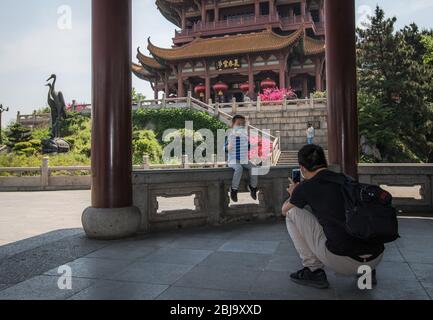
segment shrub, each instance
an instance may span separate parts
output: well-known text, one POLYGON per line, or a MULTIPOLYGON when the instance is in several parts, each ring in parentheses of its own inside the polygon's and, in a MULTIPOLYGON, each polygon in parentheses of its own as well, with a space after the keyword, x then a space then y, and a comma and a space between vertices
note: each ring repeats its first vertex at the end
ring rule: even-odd
POLYGON ((138 165, 143 163, 143 155, 149 155, 151 162, 159 162, 162 156, 162 148, 158 141, 154 132, 147 130, 143 130, 134 132, 133 139, 133 163, 138 165))
POLYGON ((133 124, 136 129, 141 130, 145 129, 154 131, 158 140, 162 142, 163 133, 168 129, 181 129, 185 128, 185 121, 192 121, 195 131, 202 129, 209 129, 216 135, 218 129, 227 129, 226 125, 214 117, 204 112, 201 112, 190 109, 161 109, 157 110, 153 109, 139 109, 133 113, 133 124))
POLYGON ((32 148, 32 143, 30 142, 18 142, 20 143, 16 143, 13 148, 13 151, 20 151, 28 148, 32 148))
POLYGON ((327 92, 325 91, 317 91, 313 93, 313 98, 318 99, 322 99, 327 98, 327 92))
POLYGON ((28 156, 34 155, 38 152, 37 151, 35 148, 31 147, 23 149, 15 152, 18 154, 28 156))

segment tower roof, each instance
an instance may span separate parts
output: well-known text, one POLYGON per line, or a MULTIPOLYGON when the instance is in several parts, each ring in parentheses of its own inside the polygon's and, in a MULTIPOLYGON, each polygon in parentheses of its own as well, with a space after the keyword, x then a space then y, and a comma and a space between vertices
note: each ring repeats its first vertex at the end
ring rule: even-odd
POLYGON ((140 48, 138 48, 137 58, 144 68, 145 68, 149 71, 152 72, 165 69, 165 67, 158 62, 156 60, 141 53, 140 48))
POLYGON ((143 80, 150 80, 155 78, 155 76, 151 73, 147 71, 144 67, 138 64, 134 63, 132 63, 131 68, 133 73, 139 78, 143 80))
POLYGON ((152 55, 159 60, 172 61, 176 61, 194 58, 200 58, 225 56, 249 53, 268 52, 283 49, 291 46, 298 42, 304 35, 304 29, 303 26, 289 36, 282 36, 275 33, 269 29, 261 32, 214 38, 198 38, 190 43, 178 48, 161 48, 156 46, 149 41, 148 49, 152 55))

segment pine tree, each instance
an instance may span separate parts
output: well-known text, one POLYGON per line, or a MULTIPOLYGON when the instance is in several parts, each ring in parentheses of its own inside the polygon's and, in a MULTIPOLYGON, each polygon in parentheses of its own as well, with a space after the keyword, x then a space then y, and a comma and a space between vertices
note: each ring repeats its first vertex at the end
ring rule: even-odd
POLYGON ((432 99, 431 90, 432 68, 423 63, 422 57, 425 53, 425 48, 422 43, 422 36, 415 24, 396 32, 394 26, 397 18, 386 18, 383 10, 377 6, 375 13, 366 29, 357 31, 358 39, 358 61, 359 87, 360 95, 368 96, 372 98, 360 101, 360 115, 361 133, 365 134, 369 140, 373 140, 377 145, 387 161, 415 161, 426 162, 430 160, 433 153, 432 132, 433 115, 430 105, 432 99), (367 108, 362 104, 368 101, 375 101, 374 105, 367 108), (388 139, 377 139, 382 136, 388 139), (378 122, 386 118, 386 122, 378 122), (380 135, 377 130, 383 131, 380 135))
POLYGON ((31 130, 19 124, 13 124, 8 128, 7 137, 7 146, 12 149, 14 148, 14 147, 17 143, 28 142, 30 141, 32 137, 31 134, 31 130))

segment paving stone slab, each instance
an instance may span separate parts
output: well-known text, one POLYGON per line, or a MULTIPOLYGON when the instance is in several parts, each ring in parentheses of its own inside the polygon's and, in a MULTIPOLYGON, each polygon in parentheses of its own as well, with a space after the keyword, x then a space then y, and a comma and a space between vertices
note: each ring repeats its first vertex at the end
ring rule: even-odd
POLYGON ((0 260, 25 251, 32 249, 69 237, 77 235, 84 235, 83 229, 64 229, 62 230, 58 230, 47 233, 16 242, 7 244, 0 247, 0 260))
POLYGON ((119 243, 105 247, 99 250, 93 252, 85 257, 92 258, 101 258, 121 260, 135 260, 143 258, 156 251, 158 248, 154 247, 141 246, 139 241, 119 243))
POLYGON ((302 269, 302 265, 301 260, 299 256, 291 255, 273 255, 268 264, 266 265, 265 270, 268 271, 293 272, 302 269))
POLYGON ((229 252, 243 252, 247 253, 268 254, 274 254, 278 247, 279 242, 275 241, 261 241, 239 240, 228 240, 218 251, 229 252))
POLYGON ((432 283, 428 283, 422 282, 422 285, 426 291, 429 296, 432 301, 433 299, 433 281, 432 283))
POLYGON ((0 292, 0 300, 64 300, 72 296, 76 293, 88 287, 93 284, 94 280, 75 278, 72 279, 72 290, 60 290, 58 284, 59 277, 43 275, 41 276, 37 276, 1 291, 0 292))
POLYGON ((169 286, 165 285, 159 285, 140 283, 103 280, 98 280, 96 283, 69 298, 71 300, 153 300, 166 290, 169 286))
POLYGON ((339 277, 331 283, 336 290, 338 299, 345 300, 426 300, 430 299, 422 285, 417 281, 407 281, 403 280, 399 281, 386 279, 386 280, 378 278, 378 285, 371 290, 360 290, 357 286, 357 282, 354 278, 339 277))
POLYGON ((189 271, 191 270, 192 266, 186 265, 147 262, 143 261, 138 261, 127 267, 122 271, 111 276, 109 280, 115 280, 137 282, 141 282, 151 284, 171 285, 178 280, 189 271))
POLYGON ((173 242, 167 245, 166 247, 171 248, 187 249, 206 250, 216 250, 220 248, 224 244, 226 240, 224 239, 218 239, 210 238, 199 236, 189 236, 185 235, 180 237, 173 242))
POLYGON ((189 300, 248 300, 252 297, 246 292, 242 292, 222 290, 205 289, 197 288, 193 288, 172 286, 157 298, 159 300, 178 300, 182 301, 189 300))
POLYGON ((157 263, 165 263, 187 265, 196 265, 208 257, 213 251, 205 250, 179 249, 177 248, 160 248, 151 254, 141 260, 148 262, 157 263))
MULTIPOLYGON (((105 259, 99 258, 80 258, 69 263, 64 264, 71 268, 72 276, 77 277, 83 278, 100 279, 106 279, 110 277, 114 274, 124 269, 129 265, 133 263, 132 261, 126 260, 105 259)), ((45 273, 47 275, 58 276, 58 267, 52 269, 45 273)))
POLYGON ((261 272, 248 269, 236 269, 230 270, 221 268, 197 266, 195 267, 189 272, 183 276, 180 280, 176 282, 176 286, 189 287, 195 288, 224 290, 248 292, 260 273, 261 272))
POLYGON ((377 268, 377 278, 383 280, 381 279, 386 279, 398 281, 405 280, 414 281, 418 281, 415 275, 407 262, 392 262, 382 261, 377 268))
POLYGON ((411 263, 409 265, 419 281, 429 283, 433 283, 433 264, 432 264, 411 263))
POLYGON ((74 236, 57 241, 23 252, 17 254, 5 259, 0 262, 0 283, 11 284, 16 284, 41 274, 56 267, 67 263, 101 248, 108 245, 106 241, 93 241, 81 236, 74 236))
POLYGON ((231 270, 240 269, 249 269, 259 271, 263 270, 269 262, 271 255, 262 254, 246 253, 220 252, 214 252, 198 265, 204 267, 211 267, 231 270))

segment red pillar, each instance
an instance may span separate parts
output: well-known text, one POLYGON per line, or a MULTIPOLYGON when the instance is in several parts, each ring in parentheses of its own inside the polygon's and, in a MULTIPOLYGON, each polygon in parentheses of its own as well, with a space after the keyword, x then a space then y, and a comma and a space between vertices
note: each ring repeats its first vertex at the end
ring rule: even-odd
POLYGON ((132 162, 131 139, 132 133, 131 122, 131 80, 130 63, 132 55, 131 50, 131 0, 120 1, 114 0, 93 0, 93 18, 92 22, 93 30, 93 77, 92 81, 93 95, 92 176, 93 181, 92 196, 92 207, 104 208, 129 207, 132 203, 132 185, 131 178, 132 162))
POLYGON ((252 58, 250 57, 248 57, 248 78, 249 88, 248 97, 249 95, 250 99, 254 99, 255 91, 255 87, 254 76, 252 58))
POLYGON ((321 72, 321 61, 318 57, 318 59, 316 59, 315 77, 316 89, 316 91, 322 91, 322 87, 321 72))
POLYGON ((201 2, 201 20, 203 25, 206 24, 207 21, 206 16, 206 2, 207 1, 203 0, 201 2))
POLYGON ((344 172, 356 178, 359 155, 358 126, 357 97, 356 62, 355 29, 355 0, 325 0, 326 42, 327 75, 328 97, 328 143, 330 162, 333 164, 339 164, 344 172))
POLYGON ((260 15, 260 0, 255 0, 255 16, 257 19, 260 15))
POLYGON ((286 87, 286 75, 284 65, 286 64, 282 61, 280 61, 279 79, 279 85, 280 89, 285 89, 286 87))
POLYGON ((301 15, 302 21, 305 21, 306 19, 306 0, 302 0, 301 3, 301 15))
POLYGON ((132 9, 131 0, 92 0, 92 89, 93 93, 92 140, 92 206, 84 211, 82 220, 84 229, 88 236, 94 238, 114 239, 133 235, 138 229, 140 222, 140 213, 138 209, 133 207, 132 186, 132 168, 131 79, 131 21, 132 9))

